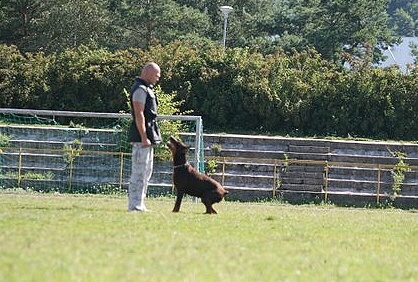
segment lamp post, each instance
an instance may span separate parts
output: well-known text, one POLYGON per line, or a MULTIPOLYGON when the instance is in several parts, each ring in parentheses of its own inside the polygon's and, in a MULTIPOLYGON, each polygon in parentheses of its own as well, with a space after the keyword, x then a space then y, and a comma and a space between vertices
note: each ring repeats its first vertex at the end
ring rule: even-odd
POLYGON ((226 46, 226 40, 227 22, 229 13, 233 11, 233 8, 229 6, 221 6, 220 9, 222 12, 224 16, 224 22, 223 39, 223 45, 226 46))

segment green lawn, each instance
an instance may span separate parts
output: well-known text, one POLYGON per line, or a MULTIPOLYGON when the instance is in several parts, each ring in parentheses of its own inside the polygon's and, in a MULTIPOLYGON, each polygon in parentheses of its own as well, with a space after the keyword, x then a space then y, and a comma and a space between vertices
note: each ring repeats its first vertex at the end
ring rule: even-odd
POLYGON ((219 215, 204 215, 204 206, 189 199, 185 199, 180 213, 175 214, 171 212, 175 200, 166 198, 146 200, 150 213, 126 213, 126 196, 86 196, 43 194, 2 191, 0 197, 0 281, 418 281, 418 211, 383 209, 352 209, 313 205, 299 206, 275 203, 248 203, 222 202, 215 205, 219 215))

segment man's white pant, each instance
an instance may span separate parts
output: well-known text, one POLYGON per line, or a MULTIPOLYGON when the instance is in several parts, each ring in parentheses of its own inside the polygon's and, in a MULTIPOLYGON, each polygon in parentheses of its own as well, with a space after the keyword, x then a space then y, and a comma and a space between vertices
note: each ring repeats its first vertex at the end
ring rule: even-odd
POLYGON ((146 195, 149 181, 151 177, 153 168, 153 147, 142 147, 142 144, 135 142, 132 146, 132 167, 130 180, 129 184, 128 195, 128 211, 146 211, 146 208, 144 202, 146 195))

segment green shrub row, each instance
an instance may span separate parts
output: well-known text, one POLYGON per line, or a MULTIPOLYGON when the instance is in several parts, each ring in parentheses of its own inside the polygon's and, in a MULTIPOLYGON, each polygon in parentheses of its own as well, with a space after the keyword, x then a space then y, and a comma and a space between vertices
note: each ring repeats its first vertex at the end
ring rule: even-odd
POLYGON ((146 51, 138 49, 111 52, 103 49, 95 50, 83 47, 52 55, 45 55, 41 53, 22 54, 16 47, 0 45, 0 107, 109 112, 129 111, 124 90, 129 89, 133 78, 145 63, 154 60, 162 67, 161 90, 172 96, 175 101, 181 101, 180 112, 190 111, 194 114, 202 116, 205 129, 211 131, 287 134, 293 136, 331 136, 405 140, 415 140, 418 135, 418 70, 411 67, 406 75, 396 67, 383 69, 353 62, 351 69, 339 67, 325 60, 315 51, 294 52, 290 54, 279 51, 272 55, 263 55, 259 52, 243 48, 223 48, 217 45, 182 42, 174 42, 163 47, 159 46, 146 51))

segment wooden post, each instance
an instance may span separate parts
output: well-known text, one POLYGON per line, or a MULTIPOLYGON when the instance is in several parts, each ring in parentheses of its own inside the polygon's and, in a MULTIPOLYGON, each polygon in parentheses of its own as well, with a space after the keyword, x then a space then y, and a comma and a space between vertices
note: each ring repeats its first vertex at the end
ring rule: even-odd
POLYGON ((120 191, 122 190, 123 180, 123 170, 124 158, 124 154, 125 153, 121 152, 120 157, 120 163, 119 180, 119 187, 120 191))
POLYGON ((378 168, 378 173, 377 184, 376 199, 376 203, 379 204, 380 200, 381 181, 381 166, 379 163, 378 168))
POLYGON ((72 192, 72 185, 73 169, 74 150, 75 149, 71 148, 70 162, 69 166, 70 164, 69 170, 70 168, 69 175, 69 191, 72 192))
POLYGON ((273 180, 273 185, 272 196, 274 199, 276 195, 277 185, 277 161, 275 158, 274 163, 273 180))
POLYGON ((17 178, 18 182, 18 187, 19 189, 21 185, 21 181, 22 175, 21 176, 22 165, 22 149, 20 146, 19 153, 19 157, 18 174, 17 178))
POLYGON ((325 161, 325 169, 324 184, 325 188, 324 201, 326 204, 328 201, 328 182, 329 172, 328 161, 325 161))
POLYGON ((225 174, 225 165, 226 159, 224 156, 223 160, 222 169, 222 186, 224 186, 225 174))

